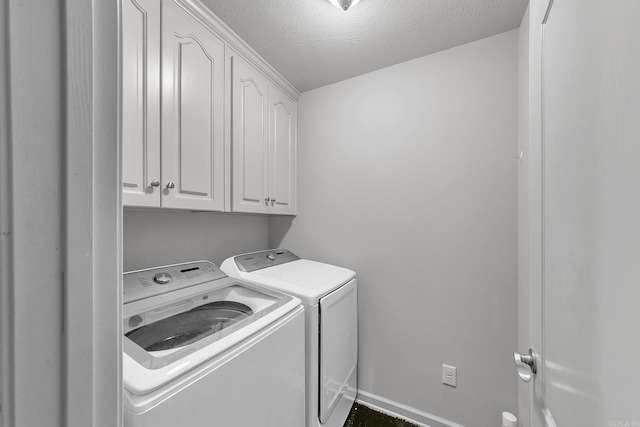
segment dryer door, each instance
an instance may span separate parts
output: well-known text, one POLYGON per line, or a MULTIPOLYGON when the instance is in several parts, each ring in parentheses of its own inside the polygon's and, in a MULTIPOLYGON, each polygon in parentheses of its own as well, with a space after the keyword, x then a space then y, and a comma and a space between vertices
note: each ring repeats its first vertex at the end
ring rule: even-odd
POLYGON ((357 386, 357 291, 356 280, 355 278, 335 291, 320 299, 320 400, 319 415, 321 423, 326 422, 341 399, 354 399, 357 386))

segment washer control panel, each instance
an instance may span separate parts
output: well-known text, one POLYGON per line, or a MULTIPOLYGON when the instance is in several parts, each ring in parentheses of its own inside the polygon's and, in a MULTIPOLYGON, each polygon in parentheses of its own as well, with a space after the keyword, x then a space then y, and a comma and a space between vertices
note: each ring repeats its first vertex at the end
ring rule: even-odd
POLYGON ((242 255, 234 258, 236 264, 239 270, 243 272, 250 272, 286 263, 301 259, 291 252, 285 249, 277 249, 275 250, 269 250, 242 255))
POLYGON ((219 268, 209 261, 200 261, 198 262, 187 263, 130 272, 124 274, 123 278, 124 304, 172 291, 227 277, 219 268))

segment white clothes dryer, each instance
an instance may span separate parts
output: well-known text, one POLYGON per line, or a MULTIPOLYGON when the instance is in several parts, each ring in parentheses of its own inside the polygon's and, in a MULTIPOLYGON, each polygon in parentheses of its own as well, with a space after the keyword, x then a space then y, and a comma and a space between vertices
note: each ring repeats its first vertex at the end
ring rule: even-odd
POLYGON ((288 250, 277 249, 240 255, 225 260, 221 265, 221 269, 230 276, 258 285, 263 286, 300 298, 305 309, 306 349, 306 427, 343 427, 357 394, 357 282, 355 272, 344 268, 299 258, 288 250))
POLYGON ((200 261, 124 273, 123 340, 124 427, 226 426, 245 427, 299 427, 304 424, 305 384, 304 312, 299 299, 230 278, 209 261, 200 261))

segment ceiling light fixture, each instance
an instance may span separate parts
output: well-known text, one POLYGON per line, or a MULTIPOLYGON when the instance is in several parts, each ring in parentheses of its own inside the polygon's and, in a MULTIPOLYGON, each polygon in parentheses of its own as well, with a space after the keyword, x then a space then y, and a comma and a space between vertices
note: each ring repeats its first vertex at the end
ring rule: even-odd
POLYGON ((360 0, 329 0, 331 3, 337 7, 346 11, 351 7, 356 5, 360 0))

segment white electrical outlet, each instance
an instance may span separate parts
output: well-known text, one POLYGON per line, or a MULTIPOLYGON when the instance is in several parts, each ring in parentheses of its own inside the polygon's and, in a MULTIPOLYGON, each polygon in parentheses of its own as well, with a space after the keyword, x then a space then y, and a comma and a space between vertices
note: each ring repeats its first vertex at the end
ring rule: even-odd
POLYGON ((457 368, 449 365, 443 364, 442 367, 442 380, 443 384, 448 385, 453 387, 457 387, 457 368))

